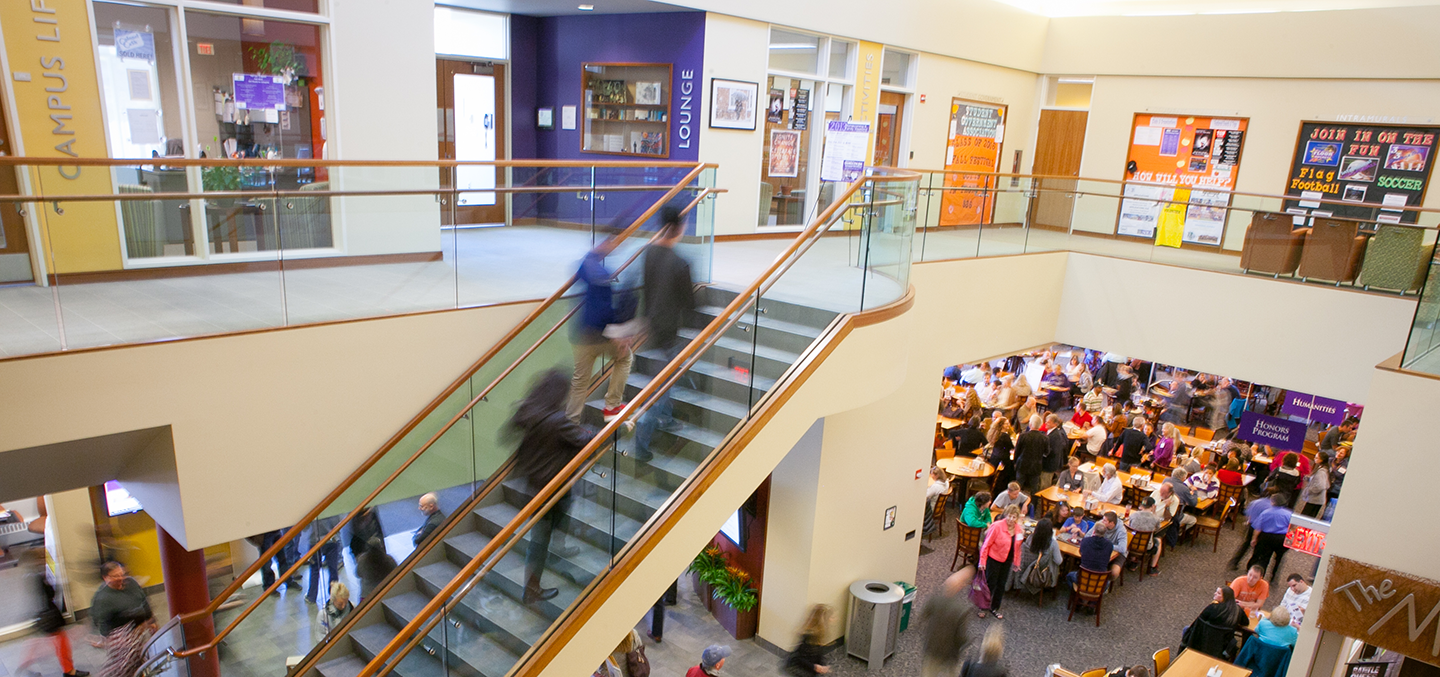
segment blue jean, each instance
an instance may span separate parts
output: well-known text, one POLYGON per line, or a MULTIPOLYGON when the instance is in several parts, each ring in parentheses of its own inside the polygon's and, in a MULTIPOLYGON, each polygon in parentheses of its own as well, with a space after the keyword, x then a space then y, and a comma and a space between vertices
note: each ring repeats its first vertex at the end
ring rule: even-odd
MULTIPOLYGON (((676 420, 673 415, 673 401, 671 395, 671 388, 666 388, 655 400, 651 407, 642 415, 637 423, 635 437, 637 461, 647 462, 654 458, 650 447, 656 428, 672 425, 676 420)), ((661 353, 665 356, 667 364, 675 359, 685 345, 685 341, 674 341, 668 346, 660 348, 661 353)))

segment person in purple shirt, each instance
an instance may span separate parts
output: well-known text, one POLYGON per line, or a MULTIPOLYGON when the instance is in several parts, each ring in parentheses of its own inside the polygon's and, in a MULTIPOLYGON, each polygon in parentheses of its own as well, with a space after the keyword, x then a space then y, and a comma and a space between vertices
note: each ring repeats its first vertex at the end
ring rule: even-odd
POLYGON ((1293 511, 1288 506, 1288 495, 1276 494, 1272 499, 1272 506, 1262 511, 1251 520, 1251 526, 1255 533, 1252 538, 1253 554, 1249 564, 1254 566, 1267 567, 1273 555, 1275 562, 1274 572, 1270 575, 1272 580, 1278 575, 1281 559, 1285 552, 1284 541, 1293 511))
POLYGON ((1267 488, 1266 492, 1260 497, 1250 502, 1245 509, 1247 524, 1246 532, 1229 563, 1229 569, 1233 571, 1238 570, 1240 562, 1251 548, 1254 534, 1253 521, 1262 512, 1272 507, 1271 497, 1271 491, 1267 488))

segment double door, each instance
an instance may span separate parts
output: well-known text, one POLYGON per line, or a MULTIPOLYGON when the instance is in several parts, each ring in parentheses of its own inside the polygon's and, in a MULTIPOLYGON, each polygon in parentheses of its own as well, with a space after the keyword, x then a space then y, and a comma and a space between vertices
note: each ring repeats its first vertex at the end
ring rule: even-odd
MULTIPOLYGON (((437 59, 437 98, 440 159, 490 161, 506 159, 505 138, 505 64, 437 59)), ((458 226, 506 223, 505 195, 494 190, 505 171, 491 166, 465 166, 454 169, 441 168, 441 185, 460 189, 452 209, 442 209, 442 224, 458 226)))

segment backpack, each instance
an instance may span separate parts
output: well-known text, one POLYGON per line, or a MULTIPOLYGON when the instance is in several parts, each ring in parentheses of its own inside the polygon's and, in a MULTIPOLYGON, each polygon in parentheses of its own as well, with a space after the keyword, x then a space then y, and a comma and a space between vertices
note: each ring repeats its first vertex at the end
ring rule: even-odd
POLYGON ((1026 586, 1035 589, 1043 589, 1055 586, 1057 582, 1055 572, 1044 562, 1049 553, 1040 553, 1025 572, 1023 580, 1026 586))

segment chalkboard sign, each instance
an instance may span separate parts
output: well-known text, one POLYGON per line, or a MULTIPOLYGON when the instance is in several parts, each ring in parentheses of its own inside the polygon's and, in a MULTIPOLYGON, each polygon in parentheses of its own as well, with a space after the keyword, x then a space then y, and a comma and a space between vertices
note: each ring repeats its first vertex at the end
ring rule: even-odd
POLYGON ((1347 663, 1345 677, 1384 677, 1390 664, 1386 662, 1356 662, 1352 663, 1347 663))
POLYGON ((1423 201, 1434 157, 1438 126, 1332 123, 1306 120, 1301 124, 1285 194, 1298 199, 1285 200, 1285 211, 1296 215, 1327 216, 1392 223, 1414 223, 1418 213, 1397 211, 1401 206, 1419 207, 1423 201), (1319 204, 1319 199, 1336 200, 1349 204, 1319 204))

